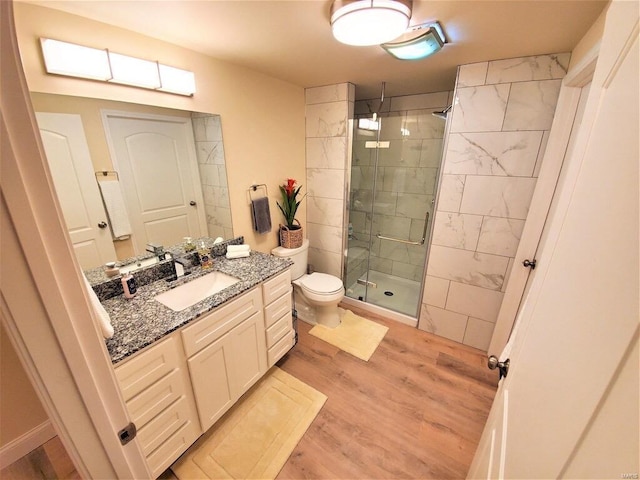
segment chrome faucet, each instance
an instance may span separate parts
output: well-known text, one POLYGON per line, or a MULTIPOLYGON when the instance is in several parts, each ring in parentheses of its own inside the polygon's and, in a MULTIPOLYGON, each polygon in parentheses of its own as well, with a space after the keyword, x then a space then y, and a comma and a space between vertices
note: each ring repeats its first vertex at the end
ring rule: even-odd
POLYGON ((146 251, 153 253, 161 261, 166 259, 166 253, 163 246, 151 243, 148 243, 147 246, 146 251))
POLYGON ((191 274, 192 261, 184 256, 182 257, 172 257, 175 276, 174 280, 183 276, 191 274))

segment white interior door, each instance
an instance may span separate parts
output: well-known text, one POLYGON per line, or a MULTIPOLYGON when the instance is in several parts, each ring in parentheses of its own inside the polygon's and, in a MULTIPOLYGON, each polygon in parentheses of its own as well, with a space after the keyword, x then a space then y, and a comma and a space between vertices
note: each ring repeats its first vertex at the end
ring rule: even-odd
POLYGON ((70 114, 36 112, 36 115, 43 143, 57 194, 78 261, 83 269, 93 268, 117 259, 108 225, 108 221, 96 181, 91 159, 80 115, 70 114))
POLYGON ((639 265, 639 83, 638 3, 614 0, 609 9, 598 61, 576 144, 559 188, 557 207, 550 217, 547 237, 540 255, 540 267, 518 316, 518 326, 514 336, 509 374, 499 389, 468 478, 624 478, 638 474, 638 397, 639 265))
POLYGON ((133 243, 137 254, 143 252, 147 243, 167 245, 179 243, 186 235, 196 238, 206 234, 206 225, 201 187, 199 180, 192 127, 190 118, 132 114, 128 112, 103 111, 103 119, 113 163, 120 175, 133 232, 133 243))

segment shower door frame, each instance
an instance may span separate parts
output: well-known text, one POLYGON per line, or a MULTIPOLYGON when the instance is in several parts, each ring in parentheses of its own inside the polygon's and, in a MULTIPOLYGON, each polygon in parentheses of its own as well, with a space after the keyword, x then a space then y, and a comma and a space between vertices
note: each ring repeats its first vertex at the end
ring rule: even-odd
MULTIPOLYGON (((361 300, 345 295, 342 304, 362 308, 371 312, 417 328, 421 313, 425 282, 434 226, 435 214, 437 210, 440 189, 443 173, 442 167, 448 138, 449 122, 445 120, 445 125, 443 134, 437 174, 435 180, 433 198, 431 202, 432 213, 427 212, 426 226, 423 233, 426 244, 422 275, 420 280, 415 317, 371 303, 365 300, 361 300)), ((350 223, 351 203, 351 186, 352 182, 351 175, 353 163, 353 142, 355 138, 356 123, 358 118, 350 119, 350 132, 346 170, 344 223, 345 227, 350 223)), ((373 231, 373 199, 375 195, 379 157, 379 147, 377 147, 372 192, 372 204, 370 212, 372 216, 367 253, 367 279, 370 269, 370 262, 373 231)), ((343 232, 343 280, 346 288, 350 287, 347 284, 349 239, 346 227, 343 232)), ((380 128, 376 135, 376 142, 380 142, 380 128)), ((438 108, 430 107, 418 110, 438 110, 438 108)), ((415 244, 414 242, 399 240, 403 243, 415 244)), ((411 112, 412 110, 405 109, 404 112, 411 112)), ((386 238, 392 241, 397 239, 386 238)), ((366 292, 369 286, 365 286, 366 292)), ((383 112, 387 114, 391 112, 383 112)))

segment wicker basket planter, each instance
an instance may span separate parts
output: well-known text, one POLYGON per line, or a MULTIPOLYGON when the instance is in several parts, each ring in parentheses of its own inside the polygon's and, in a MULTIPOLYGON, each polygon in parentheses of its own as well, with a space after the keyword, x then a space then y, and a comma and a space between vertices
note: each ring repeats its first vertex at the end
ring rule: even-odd
POLYGON ((280 225, 279 236, 280 234, 280 243, 282 247, 287 248, 298 248, 302 246, 303 240, 303 229, 299 221, 296 219, 294 220, 299 224, 289 227, 285 225, 280 225))

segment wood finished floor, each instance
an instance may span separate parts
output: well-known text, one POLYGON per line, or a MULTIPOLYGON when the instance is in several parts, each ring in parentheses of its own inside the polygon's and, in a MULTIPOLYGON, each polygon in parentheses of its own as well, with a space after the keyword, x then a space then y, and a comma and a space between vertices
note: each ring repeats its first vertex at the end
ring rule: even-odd
POLYGON ((458 344, 404 325, 353 309, 357 313, 389 327, 389 331, 368 363, 364 362, 308 334, 310 327, 302 321, 298 324, 300 343, 278 364, 282 369, 327 395, 328 400, 279 474, 278 479, 465 479, 494 397, 497 383, 497 376, 486 368, 486 353, 458 344))
MULTIPOLYGON (((299 344, 278 363, 280 368, 327 395, 328 400, 278 475, 278 480, 295 479, 458 479, 465 478, 489 412, 497 384, 497 375, 486 368, 486 355, 480 351, 350 307, 356 313, 389 327, 389 331, 368 363, 364 362, 309 334, 310 325, 298 322, 299 344)), ((71 479, 80 478, 56 437, 0 472, 0 479, 71 479)), ((171 471, 167 469, 159 478, 176 479, 171 471)))

